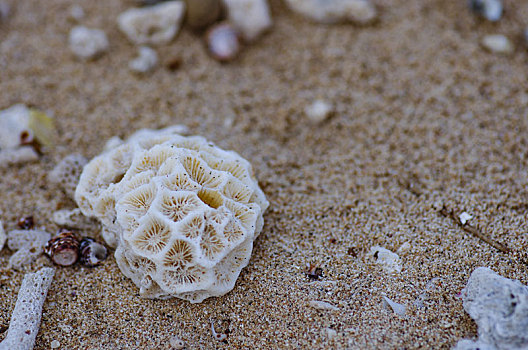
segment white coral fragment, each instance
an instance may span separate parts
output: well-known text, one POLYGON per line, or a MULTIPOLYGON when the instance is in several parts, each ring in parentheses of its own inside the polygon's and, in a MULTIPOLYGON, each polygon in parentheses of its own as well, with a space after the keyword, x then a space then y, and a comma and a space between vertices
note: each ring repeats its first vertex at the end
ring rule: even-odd
POLYGON ((109 43, 105 32, 99 29, 92 29, 82 26, 76 26, 70 31, 69 38, 69 42, 70 50, 79 58, 87 60, 95 58, 107 51, 109 47, 109 43))
POLYGON ((56 269, 50 268, 43 268, 35 273, 29 273, 25 275, 21 285, 6 337, 0 344, 0 350, 29 350, 33 348, 40 324, 42 313, 42 308, 54 275, 56 269))
POLYGON ((464 225, 470 220, 473 218, 469 213, 465 212, 464 212, 459 215, 459 219, 461 224, 464 225))
POLYGON ((48 175, 48 179, 51 183, 60 187, 70 198, 74 197, 76 187, 84 166, 87 162, 87 159, 83 156, 79 154, 70 154, 62 159, 53 169, 48 175))
POLYGON ((401 264, 401 260, 399 256, 391 251, 384 248, 377 246, 375 246, 370 249, 369 255, 373 257, 376 263, 382 267, 385 272, 392 274, 401 272, 402 268, 401 264))
POLYGON ((179 29, 180 23, 184 15, 185 5, 183 1, 168 1, 156 5, 142 8, 132 8, 120 14, 117 20, 119 28, 128 38, 131 42, 141 45, 157 45, 169 43, 177 33, 179 29))
POLYGON ((32 262, 43 252, 43 248, 47 242, 51 239, 51 234, 42 230, 34 229, 32 230, 12 230, 7 235, 7 240, 8 248, 16 252, 9 258, 9 267, 19 270, 24 266, 32 262))
POLYGON ((463 307, 478 325, 478 331, 479 339, 475 342, 464 340, 458 343, 455 349, 470 349, 479 347, 484 348, 506 350, 528 350, 528 287, 520 283, 503 277, 495 273, 491 269, 484 267, 478 267, 471 275, 467 284, 462 293, 463 307))
POLYGON ((376 9, 370 0, 286 0, 290 8, 294 11, 316 22, 323 23, 335 23, 349 21, 359 24, 366 24, 371 22, 377 17, 377 13, 376 9))
POLYGON ((223 0, 224 3, 228 11, 228 19, 241 34, 244 39, 249 42, 254 41, 270 28, 272 25, 272 20, 267 0, 223 0))
POLYGON ((152 298, 178 297, 193 302, 200 302, 207 297, 223 295, 232 289, 242 268, 248 264, 254 240, 263 228, 262 214, 269 205, 254 176, 250 164, 234 152, 222 150, 201 137, 184 137, 175 133, 182 128, 168 128, 159 131, 141 130, 114 148, 109 149, 86 165, 78 185, 75 198, 84 215, 98 218, 104 226, 103 237, 109 245, 117 247, 115 255, 120 269, 139 287, 141 296, 152 298))

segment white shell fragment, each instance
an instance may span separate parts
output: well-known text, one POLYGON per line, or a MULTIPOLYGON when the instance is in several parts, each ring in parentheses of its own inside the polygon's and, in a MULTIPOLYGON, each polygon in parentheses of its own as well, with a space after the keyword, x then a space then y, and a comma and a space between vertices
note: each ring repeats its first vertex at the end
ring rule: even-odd
POLYGON ((228 20, 241 35, 244 40, 248 42, 254 41, 257 39, 273 25, 267 0, 223 0, 224 3, 228 11, 228 20))
POLYGON ((139 73, 146 73, 153 70, 157 66, 158 62, 158 56, 155 50, 149 47, 145 46, 138 47, 138 57, 129 62, 129 70, 139 73))
POLYGON ((510 54, 514 52, 514 47, 510 40, 503 35, 497 34, 495 35, 488 35, 483 38, 482 43, 483 47, 492 52, 502 54, 510 54))
POLYGON ((169 43, 175 36, 179 30, 184 13, 185 5, 183 1, 167 1, 151 6, 140 8, 132 8, 120 14, 117 19, 119 28, 128 38, 133 43, 141 45, 157 45, 169 43))
POLYGON ((234 152, 222 150, 200 136, 184 137, 171 132, 180 128, 168 128, 161 130, 140 130, 121 145, 107 151, 90 161, 85 167, 77 188, 75 199, 84 214, 99 219, 103 226, 103 237, 110 246, 117 247, 115 254, 116 260, 122 272, 140 288, 140 295, 151 298, 177 297, 194 302, 200 302, 207 297, 223 295, 232 289, 242 268, 248 264, 254 240, 262 230, 263 224, 262 214, 269 205, 254 176, 250 164, 234 152))
POLYGON ((339 310, 339 308, 327 302, 315 300, 311 300, 313 301, 309 301, 308 305, 316 309, 321 310, 327 310, 334 311, 339 310))
POLYGON ((382 296, 383 300, 383 306, 386 308, 390 308, 395 314, 400 316, 404 316, 406 312, 406 306, 402 304, 394 302, 386 296, 382 296))
POLYGON ((37 161, 39 157, 38 153, 32 147, 28 146, 24 146, 19 148, 11 149, 0 150, 0 168, 7 167, 13 165, 20 164, 37 161))
POLYGON ((34 229, 32 230, 12 230, 7 235, 7 244, 9 249, 16 252, 10 257, 8 266, 16 270, 20 270, 23 266, 32 262, 43 252, 43 248, 51 237, 51 234, 42 230, 34 229))
POLYGON ((459 215, 459 219, 461 224, 464 225, 470 220, 473 218, 469 213, 465 212, 464 212, 459 215))
POLYGON ((0 221, 0 251, 2 250, 4 246, 7 239, 7 236, 3 227, 3 224, 1 220, 0 221))
POLYGON ((70 198, 74 197, 76 187, 83 169, 87 162, 86 158, 80 154, 70 154, 62 159, 53 169, 48 175, 48 181, 55 185, 59 186, 70 198))
POLYGON ((69 45, 72 52, 79 58, 88 60, 99 56, 108 50, 109 44, 105 32, 99 29, 92 29, 82 26, 76 26, 70 31, 69 40, 69 45))
POLYGON ((367 24, 371 22, 377 17, 377 13, 376 9, 370 0, 285 0, 292 10, 315 22, 329 24, 349 21, 359 24, 367 24))
POLYGON ((502 0, 469 0, 469 5, 472 10, 476 13, 480 15, 490 21, 494 22, 499 20, 502 16, 503 8, 502 0))
POLYGON ((484 267, 478 267, 471 275, 467 284, 462 293, 463 307, 474 320, 478 326, 479 339, 475 342, 467 340, 460 341, 455 348, 459 350, 464 349, 471 349, 476 347, 494 349, 511 349, 524 350, 528 349, 528 287, 520 283, 503 277, 495 273, 491 269, 484 267))
POLYGON ((93 225, 91 220, 83 215, 81 210, 78 208, 73 209, 62 209, 54 212, 52 216, 53 222, 59 226, 64 227, 78 229, 85 229, 89 228, 93 225))
POLYGON ((33 349, 39 328, 42 315, 42 308, 54 275, 55 269, 46 267, 35 273, 29 273, 25 275, 20 288, 14 310, 13 311, 6 337, 0 344, 0 350, 29 350, 33 349))
POLYGON ((13 148, 19 147, 21 143, 21 135, 24 131, 28 131, 30 128, 30 109, 26 106, 22 104, 16 104, 4 110, 0 111, 0 149, 13 148))
POLYGON ((331 114, 333 110, 333 106, 329 103, 323 100, 315 100, 312 104, 308 105, 304 110, 307 117, 311 122, 315 123, 319 123, 327 119, 331 114))
POLYGON ((380 265, 383 269, 385 271, 390 274, 398 273, 402 271, 401 261, 400 257, 396 254, 384 248, 377 246, 375 246, 370 249, 369 255, 375 259, 376 264, 380 265))

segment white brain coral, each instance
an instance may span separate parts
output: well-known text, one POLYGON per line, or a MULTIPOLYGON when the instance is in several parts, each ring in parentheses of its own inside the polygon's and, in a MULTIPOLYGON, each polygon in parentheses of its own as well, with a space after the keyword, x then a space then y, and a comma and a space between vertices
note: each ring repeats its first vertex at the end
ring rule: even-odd
POLYGON ((241 269, 247 265, 251 254, 253 242, 263 228, 263 213, 269 204, 252 173, 251 165, 235 152, 222 150, 199 136, 184 137, 174 133, 174 129, 169 128, 158 131, 141 130, 120 145, 105 152, 92 160, 85 166, 74 197, 85 215, 98 218, 103 223, 103 237, 110 246, 117 246, 115 256, 120 269, 139 287, 141 296, 153 298, 177 297, 194 302, 200 302, 207 297, 223 295, 232 289, 241 269))

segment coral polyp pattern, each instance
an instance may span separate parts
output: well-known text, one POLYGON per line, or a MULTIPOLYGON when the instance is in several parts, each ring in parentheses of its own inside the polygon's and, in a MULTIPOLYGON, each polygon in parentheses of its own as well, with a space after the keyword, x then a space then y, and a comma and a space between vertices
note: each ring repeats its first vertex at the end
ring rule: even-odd
POLYGON ((222 150, 199 136, 184 137, 175 133, 172 128, 157 130, 140 130, 127 140, 97 156, 85 166, 75 193, 75 198, 84 215, 99 218, 103 227, 103 236, 108 245, 116 247, 115 257, 121 271, 139 287, 141 296, 152 298, 177 297, 194 302, 201 302, 207 297, 223 295, 232 289, 242 268, 248 264, 251 255, 253 242, 263 228, 263 213, 269 205, 253 174, 251 164, 234 152, 222 150))

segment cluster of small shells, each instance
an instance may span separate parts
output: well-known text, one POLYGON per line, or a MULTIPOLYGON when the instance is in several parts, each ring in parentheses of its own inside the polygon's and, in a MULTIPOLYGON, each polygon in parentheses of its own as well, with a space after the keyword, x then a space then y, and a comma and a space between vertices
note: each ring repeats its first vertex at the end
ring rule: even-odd
POLYGON ((92 267, 99 265, 107 256, 107 250, 103 245, 96 242, 91 238, 86 237, 79 241, 73 232, 66 230, 60 230, 57 236, 48 241, 44 248, 44 253, 56 264, 62 266, 71 266, 79 260, 83 266, 92 267))
POLYGON ((95 217, 103 223, 103 236, 109 245, 116 246, 116 260, 122 272, 133 280, 143 297, 158 298, 177 297, 194 302, 200 302, 207 297, 222 295, 231 290, 242 268, 246 266, 250 257, 254 240, 261 231, 263 224, 262 214, 269 205, 254 176, 249 163, 234 152, 221 150, 201 137, 185 137, 172 133, 170 129, 157 131, 143 130, 134 135, 125 143, 104 153, 90 161, 84 169, 76 193, 76 201, 85 215, 95 217))

